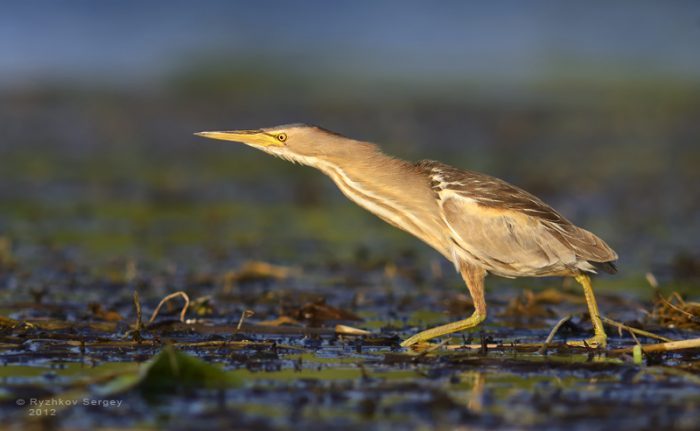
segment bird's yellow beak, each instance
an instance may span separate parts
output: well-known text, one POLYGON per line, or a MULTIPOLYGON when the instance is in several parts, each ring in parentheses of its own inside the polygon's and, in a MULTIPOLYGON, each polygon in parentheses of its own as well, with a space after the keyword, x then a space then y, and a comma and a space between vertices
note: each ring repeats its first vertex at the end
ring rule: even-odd
POLYGON ((255 146, 269 147, 270 146, 283 146, 284 144, 275 135, 269 134, 261 130, 235 130, 233 131, 207 131, 195 133, 195 135, 213 139, 239 142, 250 145, 255 146))

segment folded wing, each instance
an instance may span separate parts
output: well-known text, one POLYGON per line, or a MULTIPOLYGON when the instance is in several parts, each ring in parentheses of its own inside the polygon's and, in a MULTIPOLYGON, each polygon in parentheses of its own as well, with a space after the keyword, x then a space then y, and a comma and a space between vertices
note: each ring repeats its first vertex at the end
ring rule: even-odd
POLYGON ((594 271, 594 264, 606 263, 605 270, 615 269, 610 262, 617 259, 616 253, 603 241, 593 234, 574 225, 549 206, 533 195, 494 177, 474 172, 460 170, 438 162, 427 161, 417 164, 419 168, 427 170, 432 180, 431 185, 437 195, 445 221, 450 229, 456 251, 478 261, 492 273, 507 276, 566 274, 577 270, 594 271))

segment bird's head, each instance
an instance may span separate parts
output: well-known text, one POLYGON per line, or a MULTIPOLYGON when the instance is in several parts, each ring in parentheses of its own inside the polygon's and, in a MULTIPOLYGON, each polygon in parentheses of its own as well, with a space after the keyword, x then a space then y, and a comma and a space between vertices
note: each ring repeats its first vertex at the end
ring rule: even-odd
POLYGON ((348 141, 352 141, 339 135, 316 126, 301 124, 294 124, 251 130, 210 131, 195 133, 195 135, 213 139, 239 142, 292 162, 316 166, 319 159, 335 155, 339 155, 348 150, 348 141))

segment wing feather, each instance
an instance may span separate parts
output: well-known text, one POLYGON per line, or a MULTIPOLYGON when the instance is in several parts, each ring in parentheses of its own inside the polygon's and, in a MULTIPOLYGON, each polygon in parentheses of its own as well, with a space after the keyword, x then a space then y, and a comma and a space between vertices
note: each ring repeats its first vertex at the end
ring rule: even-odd
POLYGON ((535 271, 538 267, 542 271, 585 264, 585 270, 593 270, 588 262, 609 262, 617 259, 617 254, 602 240, 590 232, 576 226, 544 202, 526 191, 501 180, 484 174, 458 169, 435 161, 422 161, 415 166, 429 174, 433 188, 443 209, 445 220, 451 229, 456 241, 479 251, 481 259, 491 259, 516 269, 535 271))
POLYGON ((445 220, 451 231, 452 237, 459 248, 484 265, 491 272, 504 276, 535 275, 563 272, 570 267, 574 267, 577 261, 575 253, 549 234, 543 224, 532 218, 523 217, 511 211, 484 211, 479 208, 478 204, 457 194, 442 199, 441 204, 445 220))

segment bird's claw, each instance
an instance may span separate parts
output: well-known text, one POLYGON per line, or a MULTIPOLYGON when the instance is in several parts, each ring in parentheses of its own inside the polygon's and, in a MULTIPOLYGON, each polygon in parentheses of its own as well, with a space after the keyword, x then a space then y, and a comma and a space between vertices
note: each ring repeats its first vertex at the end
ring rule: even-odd
POLYGON ((400 347, 409 348, 416 350, 421 349, 419 348, 424 345, 427 346, 431 345, 427 341, 422 339, 422 338, 417 336, 418 334, 407 339, 400 343, 400 347))

